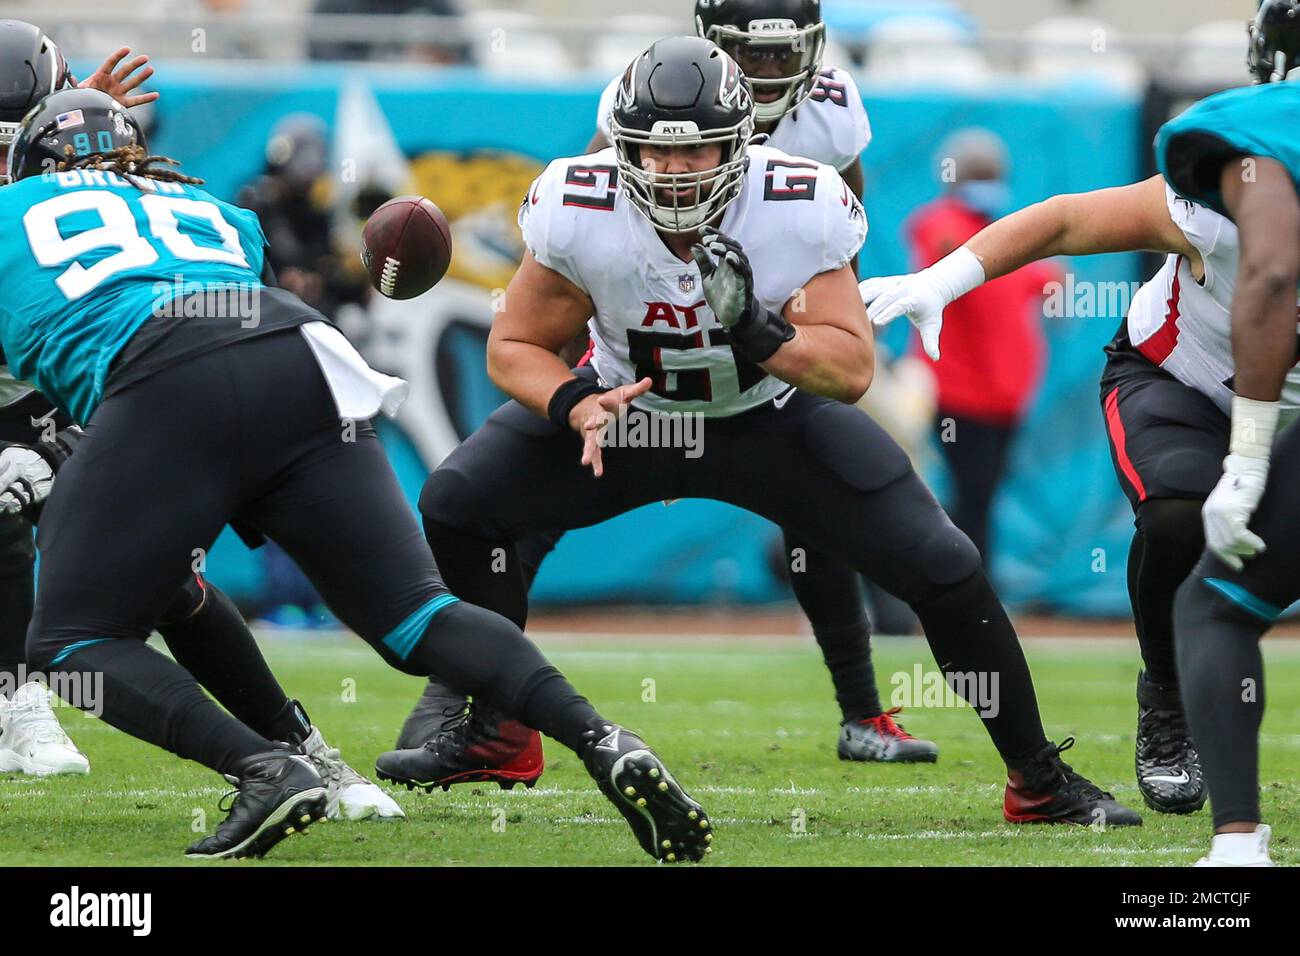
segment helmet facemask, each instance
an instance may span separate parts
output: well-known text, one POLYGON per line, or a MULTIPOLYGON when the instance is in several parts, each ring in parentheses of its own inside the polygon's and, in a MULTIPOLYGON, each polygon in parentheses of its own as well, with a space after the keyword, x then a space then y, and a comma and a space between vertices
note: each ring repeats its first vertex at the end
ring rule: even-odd
POLYGON ((1294 3, 1264 3, 1254 21, 1248 25, 1248 47, 1247 64, 1255 83, 1260 84, 1300 80, 1300 25, 1295 18, 1298 11, 1294 3))
POLYGON ((715 25, 706 30, 697 15, 697 32, 715 43, 741 65, 755 94, 755 117, 760 124, 776 123, 799 106, 811 94, 821 67, 825 44, 825 26, 820 22, 801 27, 789 20, 756 20, 749 23, 747 30, 728 25, 715 25), (771 77, 756 75, 752 64, 760 58, 776 61, 780 75, 771 77), (759 95, 776 90, 779 95, 766 103, 759 95))
POLYGON ((753 121, 748 117, 736 125, 722 129, 700 131, 694 122, 659 121, 649 132, 621 127, 615 118, 610 125, 626 197, 657 229, 672 233, 687 233, 695 231, 719 215, 739 194, 747 167, 746 148, 753 132, 753 121), (715 144, 723 146, 719 165, 697 172, 655 173, 641 159, 641 147, 647 145, 668 147, 715 144))

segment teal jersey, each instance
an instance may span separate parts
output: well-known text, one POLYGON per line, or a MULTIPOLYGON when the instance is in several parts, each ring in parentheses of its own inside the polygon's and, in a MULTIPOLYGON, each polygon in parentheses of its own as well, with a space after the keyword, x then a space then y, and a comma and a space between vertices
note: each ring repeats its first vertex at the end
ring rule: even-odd
POLYGON ((183 292, 260 287, 266 241, 256 214, 215 198, 194 186, 143 179, 127 180, 110 172, 75 170, 27 179, 0 188, 0 220, 9 224, 0 245, 0 345, 14 375, 35 385, 47 398, 78 421, 87 422, 102 398, 111 363, 137 330, 153 315, 165 313, 172 299, 183 292))
POLYGON ((1158 169, 1173 189, 1182 196, 1227 216, 1219 186, 1224 164, 1246 157, 1267 157, 1285 165, 1300 190, 1300 82, 1288 81, 1229 90, 1201 100, 1161 127, 1154 142, 1158 169))

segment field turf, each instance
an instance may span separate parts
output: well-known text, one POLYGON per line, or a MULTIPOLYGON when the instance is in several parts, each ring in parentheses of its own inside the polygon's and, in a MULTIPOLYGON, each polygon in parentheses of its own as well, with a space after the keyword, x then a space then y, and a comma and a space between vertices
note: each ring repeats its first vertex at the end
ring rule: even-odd
MULTIPOLYGON (((744 639, 547 638, 538 638, 552 658, 606 715, 642 733, 715 821, 716 842, 706 865, 1188 865, 1206 850, 1210 831, 1208 808, 1191 817, 1169 817, 1146 811, 1142 829, 1100 831, 1076 827, 1011 826, 1000 817, 1003 771, 977 719, 967 708, 910 708, 901 718, 911 731, 941 744, 937 765, 846 764, 835 757, 837 714, 826 673, 812 642, 780 644, 744 639)), ((328 823, 282 843, 266 860, 190 866, 324 865, 573 864, 651 865, 614 809, 599 795, 575 756, 547 741, 547 772, 534 790, 465 784, 446 793, 394 792, 409 819, 392 823, 328 823)), ((216 804, 228 787, 212 773, 128 737, 71 709, 59 708, 61 719, 93 763, 89 778, 0 777, 0 865, 183 865, 182 849, 221 818, 216 804)), ((1128 804, 1141 808, 1133 776, 1135 650, 1128 640, 1026 640, 1049 736, 1078 738, 1066 760, 1128 804)), ((420 685, 417 680, 389 670, 358 640, 341 637, 269 638, 263 647, 290 694, 300 697, 328 740, 357 768, 369 774, 376 754, 389 746, 420 685)), ((1300 864, 1300 642, 1266 642, 1268 708, 1263 728, 1263 808, 1274 829, 1273 857, 1280 864, 1300 864)), ((878 639, 875 664, 887 705, 892 675, 934 665, 919 640, 878 639)))

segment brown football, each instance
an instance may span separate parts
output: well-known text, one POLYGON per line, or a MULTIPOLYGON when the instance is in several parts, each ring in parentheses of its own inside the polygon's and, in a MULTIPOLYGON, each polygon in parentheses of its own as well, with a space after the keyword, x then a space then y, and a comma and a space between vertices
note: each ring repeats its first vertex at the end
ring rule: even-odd
POLYGON ((421 196, 408 195, 394 198, 383 204, 371 215, 363 231, 361 257, 374 287, 384 296, 394 299, 409 299, 425 292, 442 279, 449 267, 452 255, 452 244, 448 220, 433 202, 421 196))

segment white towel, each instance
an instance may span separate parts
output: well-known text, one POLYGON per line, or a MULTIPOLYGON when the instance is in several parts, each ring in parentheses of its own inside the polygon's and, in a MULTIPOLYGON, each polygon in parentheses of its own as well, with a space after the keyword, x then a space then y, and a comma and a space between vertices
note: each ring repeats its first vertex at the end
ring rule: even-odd
POLYGON ((357 350, 335 326, 317 321, 301 325, 303 335, 314 354, 329 385, 341 419, 367 420, 381 410, 390 417, 394 415, 409 393, 409 383, 402 379, 381 373, 371 368, 357 350))

